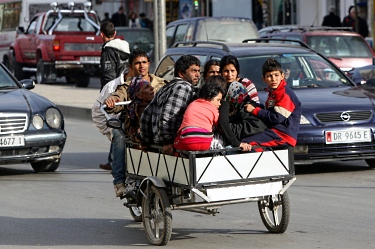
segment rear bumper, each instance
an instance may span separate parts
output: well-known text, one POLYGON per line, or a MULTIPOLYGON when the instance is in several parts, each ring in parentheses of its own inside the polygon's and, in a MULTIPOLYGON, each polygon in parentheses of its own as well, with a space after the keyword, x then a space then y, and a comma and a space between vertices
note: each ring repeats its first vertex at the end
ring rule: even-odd
POLYGON ((99 70, 100 66, 100 62, 98 61, 87 61, 83 62, 79 61, 56 61, 55 63, 55 67, 57 70, 62 69, 78 69, 88 67, 97 67, 99 70))

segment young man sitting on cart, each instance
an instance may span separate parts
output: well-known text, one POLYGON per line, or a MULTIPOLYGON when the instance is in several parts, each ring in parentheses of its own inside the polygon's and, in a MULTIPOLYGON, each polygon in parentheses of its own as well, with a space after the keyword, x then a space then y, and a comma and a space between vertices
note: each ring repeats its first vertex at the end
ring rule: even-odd
MULTIPOLYGON (((129 55, 129 69, 132 71, 133 75, 138 76, 150 83, 154 91, 156 91, 161 88, 165 85, 165 80, 154 75, 149 73, 150 58, 148 56, 146 52, 140 49, 136 49, 129 55)), ((116 197, 123 197, 126 190, 125 186, 126 172, 126 167, 125 152, 119 153, 113 158, 112 169, 113 182, 116 195, 116 197)), ((107 113, 118 113, 126 110, 126 106, 115 106, 115 103, 130 100, 129 96, 127 91, 132 80, 128 78, 125 84, 119 86, 114 93, 105 100, 105 104, 107 105, 107 113)), ((114 130, 115 134, 116 133, 120 143, 124 144, 125 139, 120 131, 114 130)), ((126 149, 120 148, 124 150, 126 149)))
POLYGON ((170 155, 174 155, 174 140, 177 134, 177 131, 181 125, 184 113, 188 105, 197 97, 194 88, 198 83, 200 76, 200 62, 198 58, 190 55, 182 55, 176 62, 174 68, 174 74, 175 78, 169 83, 157 92, 154 98, 144 111, 141 117, 140 124, 140 130, 141 142, 143 147, 148 147, 152 144, 157 144, 162 145, 164 154, 170 155))
POLYGON ((246 105, 246 110, 263 121, 267 125, 267 129, 260 133, 242 139, 242 142, 246 142, 254 146, 275 146, 286 145, 295 146, 297 141, 297 135, 300 127, 301 109, 301 103, 295 94, 293 90, 289 87, 284 79, 284 74, 279 62, 269 57, 262 67, 262 79, 268 86, 267 91, 269 92, 267 100, 265 104, 265 110, 259 107, 255 107, 250 104, 246 105))

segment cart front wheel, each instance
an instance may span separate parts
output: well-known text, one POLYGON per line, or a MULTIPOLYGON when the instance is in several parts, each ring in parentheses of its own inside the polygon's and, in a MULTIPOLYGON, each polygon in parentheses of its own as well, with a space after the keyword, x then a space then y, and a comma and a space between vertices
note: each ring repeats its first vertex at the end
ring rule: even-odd
POLYGON ((266 228, 272 233, 284 233, 286 230, 289 223, 290 214, 290 210, 289 197, 286 191, 283 195, 277 194, 279 195, 271 195, 266 197, 262 200, 258 201, 258 206, 261 218, 266 228))
POLYGON ((133 207, 134 206, 130 207, 129 208, 130 213, 134 220, 134 221, 138 222, 142 222, 142 208, 139 206, 135 206, 133 207))
POLYGON ((142 207, 143 225, 150 243, 154 245, 166 245, 170 239, 172 231, 172 216, 169 199, 164 189, 156 187, 152 184, 150 188, 145 190, 145 195, 142 200, 142 207))

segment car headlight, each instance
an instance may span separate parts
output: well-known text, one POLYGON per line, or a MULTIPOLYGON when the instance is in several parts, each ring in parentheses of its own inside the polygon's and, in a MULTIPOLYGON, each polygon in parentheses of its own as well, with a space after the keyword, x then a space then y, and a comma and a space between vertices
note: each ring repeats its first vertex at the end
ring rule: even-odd
POLYGON ((306 118, 302 115, 301 114, 300 124, 311 124, 307 118, 306 118))
POLYGON ((43 120, 41 116, 37 115, 35 115, 34 117, 33 115, 32 122, 33 126, 38 130, 42 128, 43 126, 44 121, 43 120))
POLYGON ((49 108, 46 113, 46 122, 50 128, 56 128, 60 127, 62 121, 62 117, 60 113, 57 109, 53 108, 49 108))

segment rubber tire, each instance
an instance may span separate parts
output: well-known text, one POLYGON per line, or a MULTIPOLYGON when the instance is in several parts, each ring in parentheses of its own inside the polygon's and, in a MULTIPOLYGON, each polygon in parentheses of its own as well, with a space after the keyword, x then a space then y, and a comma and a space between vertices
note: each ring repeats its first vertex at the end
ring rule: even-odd
POLYGON ((74 79, 77 87, 87 87, 89 85, 90 81, 90 76, 84 75, 79 77, 78 77, 74 79))
POLYGON ((158 188, 151 184, 150 189, 145 189, 145 193, 150 199, 150 206, 147 197, 143 196, 142 201, 142 209, 143 225, 150 243, 154 245, 166 245, 170 239, 172 232, 172 215, 169 200, 165 191, 163 188, 158 188), (161 227, 158 229, 156 229, 155 223, 161 227))
POLYGON ((35 172, 52 172, 56 170, 59 166, 60 162, 60 158, 58 159, 53 160, 49 160, 33 162, 32 161, 31 165, 35 172))
POLYGON ((12 56, 12 62, 11 62, 13 66, 13 69, 12 67, 11 71, 15 77, 19 80, 25 79, 26 78, 26 74, 22 71, 22 66, 23 68, 22 64, 17 62, 15 56, 16 55, 12 56))
POLYGON ((289 197, 286 191, 283 195, 273 195, 277 197, 277 202, 275 206, 272 200, 272 196, 268 196, 265 200, 258 201, 258 207, 261 218, 263 223, 270 233, 284 233, 288 227, 290 216, 290 208, 289 197), (278 222, 274 221, 275 217, 275 213, 277 214, 277 218, 278 222), (280 214, 281 214, 281 218, 278 218, 280 214), (279 208, 281 208, 281 213, 279 209, 279 208))
POLYGON ((129 209, 130 213, 134 220, 134 221, 138 222, 142 222, 143 220, 142 212, 142 208, 140 207, 129 207, 129 209))
POLYGON ((375 168, 375 159, 365 159, 365 161, 368 165, 370 168, 375 168))
POLYGON ((44 75, 44 63, 42 59, 39 59, 37 63, 36 81, 37 84, 45 84, 46 82, 46 81, 43 75, 44 75))

